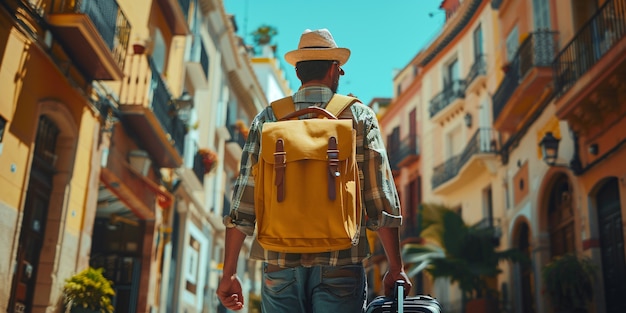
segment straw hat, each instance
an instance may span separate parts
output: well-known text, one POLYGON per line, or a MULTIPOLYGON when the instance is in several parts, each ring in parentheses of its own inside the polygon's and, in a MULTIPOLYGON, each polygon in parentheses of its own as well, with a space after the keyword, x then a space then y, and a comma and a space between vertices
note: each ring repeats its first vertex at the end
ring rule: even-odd
POLYGON ((342 65, 348 61, 350 54, 350 50, 346 48, 338 48, 330 32, 326 29, 313 30, 307 29, 301 35, 297 50, 290 51, 285 54, 285 60, 290 64, 295 66, 297 62, 301 61, 320 60, 327 60, 338 61, 342 65))

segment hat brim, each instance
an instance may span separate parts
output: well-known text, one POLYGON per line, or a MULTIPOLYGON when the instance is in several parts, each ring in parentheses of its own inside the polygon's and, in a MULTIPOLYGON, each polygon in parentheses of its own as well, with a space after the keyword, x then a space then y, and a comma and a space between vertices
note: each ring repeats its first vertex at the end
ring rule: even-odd
POLYGON ((348 60, 350 56, 350 50, 346 48, 308 48, 304 49, 300 49, 287 52, 284 57, 286 61, 290 64, 295 66, 298 62, 302 61, 323 60, 327 60, 338 61, 341 65, 345 64, 348 60))

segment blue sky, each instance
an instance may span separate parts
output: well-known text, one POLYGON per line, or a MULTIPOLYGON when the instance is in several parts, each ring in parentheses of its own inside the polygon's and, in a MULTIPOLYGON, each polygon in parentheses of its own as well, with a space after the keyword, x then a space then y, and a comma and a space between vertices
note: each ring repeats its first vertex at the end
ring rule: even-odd
POLYGON ((305 29, 328 28, 339 46, 351 49, 351 57, 343 67, 346 74, 341 79, 338 92, 344 94, 353 93, 367 105, 374 97, 393 97, 393 70, 402 69, 441 29, 445 15, 439 8, 441 0, 323 0, 313 1, 291 0, 224 0, 226 13, 234 15, 238 28, 238 35, 242 36, 249 45, 253 43, 251 33, 260 26, 265 24, 275 27, 279 32, 272 42, 277 44, 277 57, 281 60, 292 89, 296 90, 300 84, 291 66, 285 62, 283 57, 286 52, 297 48, 300 36, 305 29), (431 18, 428 13, 435 13, 431 18))

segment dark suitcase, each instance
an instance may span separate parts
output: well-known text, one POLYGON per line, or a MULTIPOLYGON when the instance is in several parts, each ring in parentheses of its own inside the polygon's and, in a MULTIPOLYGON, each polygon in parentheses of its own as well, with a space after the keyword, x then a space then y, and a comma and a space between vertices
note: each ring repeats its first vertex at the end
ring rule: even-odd
POLYGON ((413 313, 417 312, 422 313, 442 313, 442 308, 439 302, 433 297, 425 295, 420 295, 408 297, 404 297, 404 281, 398 281, 396 284, 396 288, 394 298, 392 299, 382 296, 375 298, 367 307, 366 313, 413 313))

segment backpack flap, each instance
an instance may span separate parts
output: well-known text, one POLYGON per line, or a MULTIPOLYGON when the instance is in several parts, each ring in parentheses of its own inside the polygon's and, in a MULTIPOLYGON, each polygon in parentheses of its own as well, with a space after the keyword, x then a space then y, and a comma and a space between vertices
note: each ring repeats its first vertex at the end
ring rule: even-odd
POLYGON ((266 162, 274 164, 275 143, 281 138, 284 142, 286 155, 286 162, 291 162, 308 159, 326 161, 329 141, 331 137, 338 138, 346 138, 347 140, 338 141, 337 146, 339 151, 338 160, 345 160, 351 156, 353 140, 351 140, 353 132, 352 120, 305 119, 304 120, 294 120, 272 123, 265 123, 263 127, 261 143, 262 147, 261 152, 262 156, 266 162))
POLYGON ((358 172, 355 159, 356 132, 353 128, 352 120, 346 119, 337 120, 313 118, 314 119, 292 120, 264 124, 261 135, 261 153, 260 158, 262 182, 258 182, 255 190, 261 194, 257 194, 257 224, 259 228, 257 238, 262 246, 269 250, 282 252, 305 253, 329 251, 347 249, 357 242, 361 215, 358 185, 358 172), (328 220, 336 220, 340 223, 329 223, 328 220))

